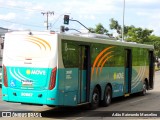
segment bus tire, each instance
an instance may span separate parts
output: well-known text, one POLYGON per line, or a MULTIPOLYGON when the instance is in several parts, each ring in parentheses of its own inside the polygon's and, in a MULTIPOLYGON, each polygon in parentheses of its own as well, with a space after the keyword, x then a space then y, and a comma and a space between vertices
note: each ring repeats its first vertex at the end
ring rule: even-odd
POLYGON ((99 91, 97 87, 95 87, 92 94, 92 98, 91 102, 89 106, 90 109, 96 109, 99 105, 100 99, 100 95, 99 91))
POLYGON ((144 81, 143 86, 141 93, 142 96, 145 96, 147 91, 147 86, 146 81, 144 81))
POLYGON ((112 91, 111 87, 107 85, 104 92, 104 96, 102 102, 102 106, 105 107, 110 105, 111 103, 112 95, 112 91))

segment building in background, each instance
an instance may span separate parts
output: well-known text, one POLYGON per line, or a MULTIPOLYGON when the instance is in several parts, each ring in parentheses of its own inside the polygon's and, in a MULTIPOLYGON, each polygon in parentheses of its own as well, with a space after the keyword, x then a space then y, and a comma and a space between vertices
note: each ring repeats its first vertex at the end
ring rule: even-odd
POLYGON ((9 29, 0 27, 0 68, 2 65, 2 59, 3 51, 3 47, 4 37, 5 33, 7 33, 9 29))
POLYGON ((1 87, 2 79, 2 61, 3 51, 3 47, 4 43, 3 45, 4 41, 4 37, 5 33, 7 33, 9 29, 0 27, 0 85, 1 87))

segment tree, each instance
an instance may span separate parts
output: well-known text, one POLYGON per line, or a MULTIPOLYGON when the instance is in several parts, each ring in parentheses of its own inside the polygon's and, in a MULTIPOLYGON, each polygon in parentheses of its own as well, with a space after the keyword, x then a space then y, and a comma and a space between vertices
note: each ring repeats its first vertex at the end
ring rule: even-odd
POLYGON ((108 34, 108 30, 104 28, 102 24, 100 22, 97 26, 96 24, 95 33, 102 34, 108 34))
POLYGON ((92 31, 95 33, 99 34, 103 34, 108 35, 108 30, 104 28, 104 26, 100 23, 96 25, 96 28, 89 28, 91 32, 92 31))
POLYGON ((150 42, 150 44, 153 44, 155 49, 155 55, 160 58, 160 46, 159 48, 160 44, 160 37, 154 35, 150 35, 152 36, 149 36, 150 42))
POLYGON ((119 21, 117 21, 112 18, 110 20, 110 24, 109 25, 111 30, 116 30, 118 34, 119 34, 123 33, 121 31, 121 27, 118 22, 119 21))
POLYGON ((130 41, 140 43, 145 43, 150 42, 149 36, 152 34, 153 30, 145 29, 143 29, 139 27, 140 28, 135 28, 134 26, 130 26, 129 28, 128 26, 126 31, 128 32, 124 35, 127 36, 126 39, 128 41, 130 41))
MULTIPOLYGON (((135 42, 141 43, 145 43, 150 41, 149 38, 150 35, 152 34, 153 30, 145 29, 138 27, 137 29, 135 26, 131 25, 132 26, 124 26, 124 37, 126 41, 135 42)), ((121 25, 119 25, 118 21, 113 19, 113 18, 110 19, 110 23, 109 26, 110 24, 110 29, 112 30, 116 30, 119 35, 118 37, 121 38, 122 36, 122 31, 121 27, 122 29, 121 25)))

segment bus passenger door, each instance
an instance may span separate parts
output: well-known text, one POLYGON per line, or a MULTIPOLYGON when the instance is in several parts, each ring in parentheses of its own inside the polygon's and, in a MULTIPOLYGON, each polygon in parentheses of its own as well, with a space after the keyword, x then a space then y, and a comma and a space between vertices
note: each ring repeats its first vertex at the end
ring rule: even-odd
POLYGON ((79 85, 78 94, 78 104, 85 103, 85 102, 89 102, 90 84, 90 76, 91 72, 90 68, 91 70, 90 65, 90 47, 86 45, 80 45, 79 48, 80 46, 79 61, 79 78, 78 87, 79 85))
POLYGON ((149 89, 153 89, 153 84, 154 70, 154 55, 153 51, 149 51, 149 89))
POLYGON ((125 52, 125 75, 124 88, 124 92, 125 96, 128 96, 131 92, 131 85, 132 71, 132 54, 131 49, 126 49, 125 52))

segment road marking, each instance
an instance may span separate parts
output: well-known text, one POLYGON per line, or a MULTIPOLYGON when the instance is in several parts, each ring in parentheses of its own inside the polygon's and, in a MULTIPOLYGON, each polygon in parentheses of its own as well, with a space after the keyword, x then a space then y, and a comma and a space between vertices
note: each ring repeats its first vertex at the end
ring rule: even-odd
POLYGON ((141 98, 143 99, 136 100, 132 102, 130 102, 131 104, 134 103, 147 99, 148 98, 141 98))

